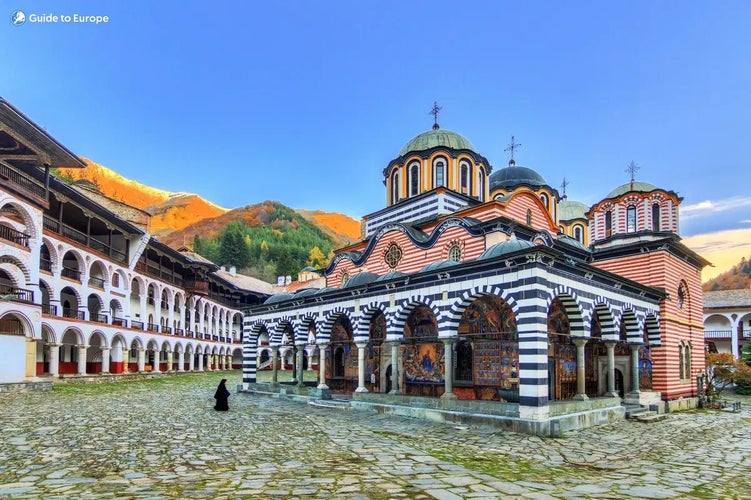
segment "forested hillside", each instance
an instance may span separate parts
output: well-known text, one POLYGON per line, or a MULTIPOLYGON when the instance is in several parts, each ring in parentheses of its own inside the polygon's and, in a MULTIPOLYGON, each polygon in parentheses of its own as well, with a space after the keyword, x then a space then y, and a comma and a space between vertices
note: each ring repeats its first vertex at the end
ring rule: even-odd
POLYGON ((220 265, 235 266, 243 273, 274 283, 277 276, 289 275, 296 279, 297 273, 305 266, 320 268, 329 262, 335 245, 331 237, 293 210, 277 202, 267 201, 255 205, 233 210, 219 217, 188 227, 186 231, 193 234, 192 241, 193 251, 220 265))
POLYGON ((751 255, 748 259, 744 257, 739 264, 735 265, 729 270, 719 275, 703 284, 704 291, 727 290, 747 288, 751 287, 751 255))

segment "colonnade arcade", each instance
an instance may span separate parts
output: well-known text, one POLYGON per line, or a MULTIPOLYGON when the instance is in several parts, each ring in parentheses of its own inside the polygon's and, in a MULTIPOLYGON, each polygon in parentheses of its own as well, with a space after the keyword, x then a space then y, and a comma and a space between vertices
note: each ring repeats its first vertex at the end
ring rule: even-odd
POLYGON ((623 397, 625 392, 651 388, 650 340, 659 342, 659 326, 656 312, 644 310, 639 313, 627 303, 616 308, 604 300, 597 301, 589 308, 583 307, 574 296, 560 293, 549 296, 544 312, 547 338, 545 351, 539 352, 538 340, 521 339, 518 324, 529 324, 535 313, 522 310, 512 296, 493 286, 490 292, 470 294, 449 308, 436 306, 429 298, 417 297, 395 308, 376 302, 361 308, 358 315, 351 309, 336 308, 320 316, 308 315, 300 318, 258 319, 247 326, 245 341, 259 368, 273 370, 272 381, 276 383, 280 352, 294 344, 298 358, 294 382, 303 386, 302 353, 319 356, 316 380, 319 388, 337 393, 370 392, 518 403, 524 369, 519 356, 534 352, 540 366, 546 358, 547 400, 567 400, 616 395, 623 397))
POLYGON ((238 369, 242 363, 242 352, 239 346, 230 347, 190 341, 171 342, 167 339, 159 339, 148 336, 127 336, 117 333, 110 340, 103 332, 94 331, 87 335, 77 327, 68 327, 60 333, 55 332, 52 326, 42 323, 42 339, 37 342, 37 374, 54 376, 65 375, 87 375, 105 373, 111 374, 209 371, 238 369))

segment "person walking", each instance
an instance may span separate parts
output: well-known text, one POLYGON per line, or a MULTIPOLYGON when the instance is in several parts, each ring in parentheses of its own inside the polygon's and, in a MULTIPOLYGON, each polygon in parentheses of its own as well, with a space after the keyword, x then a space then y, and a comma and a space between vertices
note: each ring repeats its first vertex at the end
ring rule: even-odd
POLYGON ((214 396, 216 403, 214 407, 215 411, 228 411, 228 400, 230 393, 226 386, 227 379, 222 379, 218 386, 214 396))

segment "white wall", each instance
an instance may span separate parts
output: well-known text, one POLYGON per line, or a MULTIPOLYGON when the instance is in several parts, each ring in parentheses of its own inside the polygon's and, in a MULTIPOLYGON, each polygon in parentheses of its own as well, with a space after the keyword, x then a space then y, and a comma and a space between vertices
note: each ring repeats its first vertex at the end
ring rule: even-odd
POLYGON ((0 334, 0 383, 23 382, 25 378, 26 346, 26 338, 18 335, 6 335, 0 334))

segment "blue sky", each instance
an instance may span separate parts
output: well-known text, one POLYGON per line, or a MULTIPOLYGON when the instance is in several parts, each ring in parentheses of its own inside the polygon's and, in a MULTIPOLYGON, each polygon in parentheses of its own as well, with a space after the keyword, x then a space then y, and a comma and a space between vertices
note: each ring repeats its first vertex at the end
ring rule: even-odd
POLYGON ((490 2, 396 1, 156 2, 7 0, 5 21, 0 23, 0 93, 72 150, 140 182, 167 190, 193 192, 228 208, 274 199, 296 208, 316 208, 359 217, 386 205, 381 171, 411 137, 431 127, 430 107, 435 99, 442 107, 440 126, 464 134, 496 169, 505 167, 508 158, 504 150, 513 134, 521 144, 516 163, 535 169, 555 188, 567 177, 569 197, 592 204, 629 179, 624 170, 632 159, 641 167, 636 178, 676 191, 684 198, 683 235, 751 227, 751 1, 699 2, 490 2), (13 27, 9 18, 16 8, 30 14, 108 15, 107 24, 30 23, 13 27))

